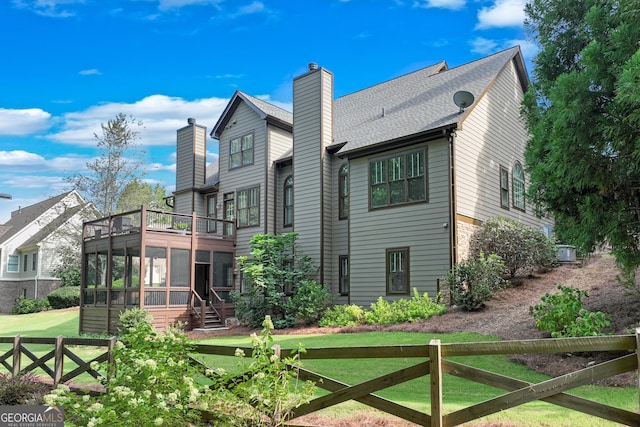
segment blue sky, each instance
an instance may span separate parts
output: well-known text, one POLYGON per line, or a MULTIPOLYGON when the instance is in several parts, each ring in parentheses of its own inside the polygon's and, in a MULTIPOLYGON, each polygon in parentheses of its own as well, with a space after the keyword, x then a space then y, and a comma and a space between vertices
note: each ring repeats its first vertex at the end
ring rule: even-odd
MULTIPOLYGON (((172 192, 175 184, 175 133, 191 116, 211 130, 236 88, 290 110, 292 95, 292 78, 305 72, 308 62, 315 62, 333 72, 337 97, 444 60, 453 67, 519 44, 531 73, 531 59, 537 50, 523 31, 524 0, 4 0, 0 2, 0 130, 0 193, 10 193, 12 200, 0 199, 0 224, 8 220, 12 211, 70 190, 64 178, 82 170, 95 154, 95 133, 101 135, 100 126, 121 112, 143 122, 139 142, 148 155, 144 179, 153 184, 160 183, 172 192)), ((217 141, 208 139, 209 161, 217 156, 217 141)))

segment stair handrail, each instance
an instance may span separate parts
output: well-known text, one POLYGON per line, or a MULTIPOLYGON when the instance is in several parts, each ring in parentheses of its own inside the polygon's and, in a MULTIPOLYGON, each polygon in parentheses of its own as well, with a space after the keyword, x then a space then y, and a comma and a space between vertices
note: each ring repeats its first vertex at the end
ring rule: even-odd
POLYGON ((221 320, 222 325, 225 325, 225 321, 226 303, 216 292, 211 286, 209 289, 209 305, 212 310, 216 313, 221 320), (220 305, 220 311, 217 310, 213 304, 214 302, 213 300, 215 296, 216 303, 220 305))
POLYGON ((191 289, 190 307, 190 311, 196 314, 199 319, 199 324, 200 329, 205 327, 205 319, 206 301, 200 297, 200 295, 193 289, 191 289), (200 304, 200 313, 193 309, 195 302, 196 299, 200 304))

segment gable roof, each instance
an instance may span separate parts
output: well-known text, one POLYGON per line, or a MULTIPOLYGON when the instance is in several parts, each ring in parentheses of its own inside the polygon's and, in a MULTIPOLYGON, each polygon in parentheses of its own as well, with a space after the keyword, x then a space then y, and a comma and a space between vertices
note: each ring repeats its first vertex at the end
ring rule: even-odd
MULTIPOLYGON (((453 101, 453 95, 460 90, 471 92, 475 98, 474 104, 484 95, 499 74, 510 61, 514 62, 523 92, 527 90, 529 81, 519 45, 449 70, 445 60, 427 67, 338 98, 334 103, 334 139, 329 148, 340 156, 351 157, 362 153, 380 151, 413 137, 440 136, 447 129, 457 129, 464 119, 473 110, 473 105, 461 114, 453 101)), ((218 139, 240 102, 244 102, 262 118, 292 132, 293 117, 292 113, 237 90, 210 134, 218 139)), ((285 153, 277 161, 287 161, 291 153, 285 153)))
POLYGON ((69 195, 72 192, 70 191, 30 206, 28 206, 12 212, 11 219, 4 224, 0 230, 0 243, 3 243, 18 233, 24 228, 35 220, 39 216, 69 195), (3 228, 5 232, 1 232, 3 228))
POLYGON ((521 68, 519 72, 523 91, 529 83, 518 46, 454 68, 437 71, 429 67, 342 97, 335 101, 334 142, 346 144, 338 151, 338 155, 351 155, 363 150, 371 150, 380 145, 384 146, 404 138, 415 137, 439 130, 456 127, 471 112, 471 107, 461 114, 453 101, 453 94, 462 90, 471 92, 477 101, 488 89, 505 65, 516 58, 516 66, 521 68))
POLYGON ((88 205, 78 205, 67 209, 60 215, 56 217, 49 223, 43 227, 35 234, 21 245, 18 249, 31 247, 40 242, 55 231, 79 212, 83 210, 88 205))
POLYGON ((220 135, 242 101, 257 113, 261 119, 267 120, 268 123, 275 125, 291 132, 292 130, 293 117, 292 113, 274 105, 237 90, 234 94, 230 101, 210 133, 211 136, 218 139, 220 135))

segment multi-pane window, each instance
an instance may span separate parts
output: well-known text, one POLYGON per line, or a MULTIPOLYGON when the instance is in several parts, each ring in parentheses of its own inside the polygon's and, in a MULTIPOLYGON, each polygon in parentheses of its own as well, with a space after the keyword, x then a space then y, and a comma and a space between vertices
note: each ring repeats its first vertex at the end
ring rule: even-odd
POLYGON ((254 226, 259 225, 259 212, 260 192, 259 187, 254 187, 242 190, 237 192, 237 203, 238 227, 254 226))
POLYGON ((370 161, 370 204, 372 208, 423 201, 427 200, 425 164, 425 151, 421 150, 402 154, 391 157, 370 161))
POLYGON ((349 279, 349 259, 347 255, 339 256, 339 293, 342 295, 349 295, 350 286, 349 279))
POLYGON ((513 207, 518 209, 525 210, 525 188, 524 171, 520 163, 516 162, 513 167, 512 177, 513 193, 513 207))
POLYGON ((23 255, 23 271, 25 272, 27 271, 28 261, 28 254, 24 254, 26 255, 23 255))
POLYGON ((409 248, 395 248, 386 250, 386 260, 387 294, 409 294, 409 248))
POLYGON ((500 165, 500 203, 501 207, 508 209, 509 207, 509 175, 508 170, 504 167, 500 165))
POLYGON ((339 189, 338 187, 339 207, 339 218, 340 220, 348 218, 349 204, 349 165, 345 163, 340 169, 339 174, 338 181, 339 189))
POLYGON ((37 267, 37 262, 38 256, 37 252, 34 252, 32 255, 32 271, 36 271, 37 267))
POLYGON ((290 174, 285 180, 284 187, 284 217, 283 226, 285 227, 292 226, 293 222, 293 178, 290 174))
POLYGON ((232 169, 252 164, 254 160, 254 153, 253 134, 248 134, 231 140, 229 153, 230 159, 230 169, 232 169))
POLYGON ((7 270, 9 272, 18 272, 19 270, 19 257, 16 255, 9 255, 8 257, 7 270))
POLYGON ((207 225, 207 232, 213 233, 217 232, 217 223, 213 219, 217 218, 217 195, 212 195, 207 197, 207 217, 213 220, 208 220, 207 225))
POLYGON ((223 199, 224 219, 229 222, 225 223, 224 230, 224 235, 233 235, 233 222, 235 218, 235 202, 233 193, 225 193, 223 199))

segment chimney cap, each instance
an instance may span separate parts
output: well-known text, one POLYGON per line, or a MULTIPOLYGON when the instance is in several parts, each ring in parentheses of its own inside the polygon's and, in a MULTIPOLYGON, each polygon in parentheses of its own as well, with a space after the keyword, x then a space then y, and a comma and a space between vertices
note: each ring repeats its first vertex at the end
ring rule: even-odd
POLYGON ((318 64, 314 62, 312 62, 308 64, 308 69, 309 71, 313 71, 318 69, 318 64))
POLYGON ((187 121, 189 125, 194 125, 196 123, 196 119, 194 118, 188 118, 187 121))

